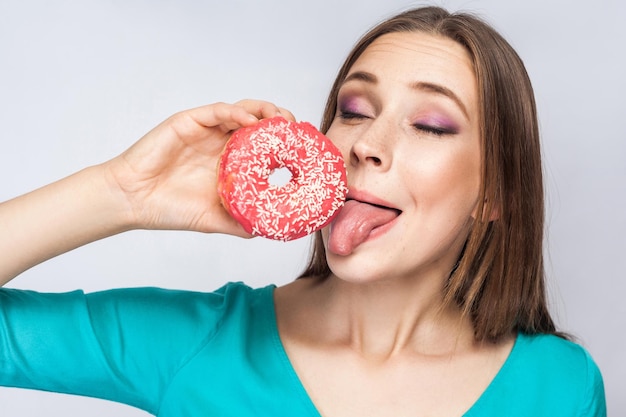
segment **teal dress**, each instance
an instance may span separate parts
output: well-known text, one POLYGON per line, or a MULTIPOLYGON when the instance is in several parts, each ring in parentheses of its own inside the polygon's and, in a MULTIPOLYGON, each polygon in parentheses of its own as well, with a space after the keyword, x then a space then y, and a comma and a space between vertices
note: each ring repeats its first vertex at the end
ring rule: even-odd
MULTIPOLYGON (((83 395, 125 403, 161 417, 224 416, 281 416, 320 417, 287 357, 278 334, 273 299, 274 286, 254 289, 240 283, 231 283, 212 293, 166 290, 154 288, 121 289, 87 294, 79 291, 59 294, 48 294, 0 288, 0 385, 83 395)), ((606 416, 604 389, 600 372, 588 353, 580 346, 554 336, 519 334, 509 357, 491 384, 465 416, 550 417, 569 416, 606 416)))

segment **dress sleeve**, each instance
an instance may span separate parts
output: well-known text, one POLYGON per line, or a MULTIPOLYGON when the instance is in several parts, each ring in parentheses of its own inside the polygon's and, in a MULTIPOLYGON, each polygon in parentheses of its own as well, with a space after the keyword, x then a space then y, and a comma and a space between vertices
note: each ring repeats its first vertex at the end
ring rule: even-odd
POLYGON ((581 417, 607 417, 606 399, 602 375, 597 365, 588 352, 584 350, 586 356, 587 366, 587 392, 585 398, 585 403, 579 415, 581 417))
POLYGON ((223 297, 218 293, 199 293, 148 288, 138 288, 85 294, 80 291, 58 294, 49 294, 9 289, 0 289, 0 385, 43 390, 95 397, 128 404, 154 414, 158 410, 160 398, 178 369, 186 363, 213 335, 223 312, 223 297))

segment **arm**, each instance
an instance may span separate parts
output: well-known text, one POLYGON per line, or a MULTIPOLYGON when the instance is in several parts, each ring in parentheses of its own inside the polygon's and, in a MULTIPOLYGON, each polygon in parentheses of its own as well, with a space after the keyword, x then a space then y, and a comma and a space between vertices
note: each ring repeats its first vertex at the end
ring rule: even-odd
MULTIPOLYGON (((34 389, 100 398, 134 406, 156 415, 161 402, 179 370, 194 357, 217 327, 224 311, 224 295, 217 293, 199 293, 151 288, 119 289, 87 294, 77 291, 66 293, 47 293, 0 288, 0 386, 5 386, 34 389)), ((209 374, 212 369, 203 369, 209 374)))
POLYGON ((252 125, 262 118, 272 117, 278 114, 294 119, 289 112, 266 102, 246 100, 235 104, 219 103, 201 107, 176 114, 157 126, 121 155, 105 163, 87 168, 66 178, 24 195, 0 204, 0 253, 4 254, 0 263, 0 284, 4 284, 22 272, 41 262, 90 242, 133 229, 158 229, 187 230, 248 236, 237 222, 229 216, 222 206, 216 191, 217 184, 216 169, 221 151, 233 130, 243 126, 252 125))

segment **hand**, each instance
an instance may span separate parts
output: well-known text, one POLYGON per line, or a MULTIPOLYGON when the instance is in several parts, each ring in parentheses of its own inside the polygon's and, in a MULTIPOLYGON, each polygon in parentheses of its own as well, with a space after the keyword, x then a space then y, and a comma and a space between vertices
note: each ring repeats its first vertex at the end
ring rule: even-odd
POLYGON ((147 134, 123 154, 105 164, 108 179, 114 190, 118 190, 127 204, 130 228, 191 230, 205 232, 216 232, 244 236, 249 236, 243 229, 224 209, 217 193, 217 166, 223 147, 235 129, 255 124, 260 119, 281 115, 287 119, 295 120, 291 112, 264 101, 245 100, 234 104, 217 103, 189 110, 173 115, 147 134))

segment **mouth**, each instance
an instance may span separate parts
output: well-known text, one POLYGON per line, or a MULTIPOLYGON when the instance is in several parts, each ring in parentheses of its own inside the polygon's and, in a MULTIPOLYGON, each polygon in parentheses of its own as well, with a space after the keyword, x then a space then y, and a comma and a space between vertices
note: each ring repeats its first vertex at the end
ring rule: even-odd
POLYGON ((401 213, 402 215, 402 210, 389 206, 379 204, 366 201, 360 200, 353 198, 347 198, 346 201, 355 201, 359 203, 366 204, 370 205, 377 208, 388 210, 395 212, 398 217, 401 213))
POLYGON ((347 194, 346 202, 350 201, 354 201, 360 203, 367 204, 380 209, 389 210, 395 212, 397 217, 402 214, 402 210, 393 206, 389 203, 383 200, 365 193, 356 191, 349 191, 348 196, 347 194))
POLYGON ((345 204, 333 222, 330 228, 328 246, 330 252, 342 256, 346 256, 350 254, 364 242, 383 235, 388 231, 394 228, 402 211, 383 200, 366 193, 353 191, 348 193, 345 204))

